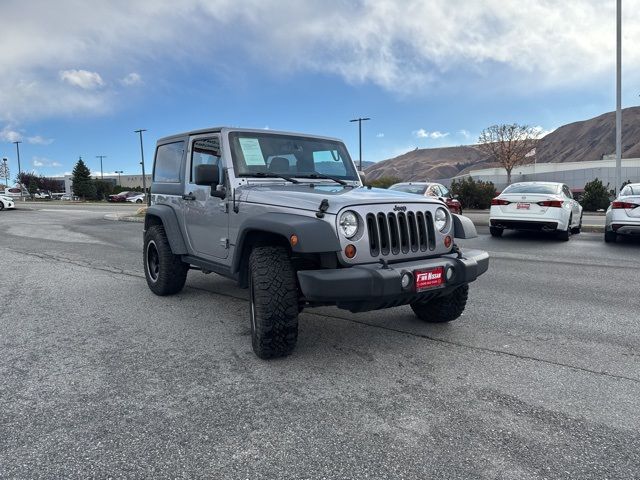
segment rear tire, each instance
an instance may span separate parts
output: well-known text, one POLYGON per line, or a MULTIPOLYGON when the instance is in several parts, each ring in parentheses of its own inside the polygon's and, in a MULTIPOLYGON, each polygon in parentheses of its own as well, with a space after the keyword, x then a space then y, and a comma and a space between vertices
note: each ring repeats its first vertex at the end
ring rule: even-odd
POLYGON ((144 245, 143 252, 145 276, 149 287, 154 294, 161 296, 170 295, 180 292, 183 288, 185 284, 189 266, 181 260, 180 256, 173 254, 164 229, 163 225, 153 225, 144 233, 144 245))
POLYGON ((465 308, 468 297, 469 285, 464 285, 459 287, 449 294, 445 296, 439 297, 424 303, 420 302, 411 303, 411 307, 417 317, 426 322, 431 323, 443 323, 452 321, 460 317, 465 308))
POLYGON ((571 235, 572 231, 571 225, 572 219, 572 217, 570 217, 567 228, 568 229, 563 231, 558 229, 557 234, 557 238, 562 241, 568 241, 571 235))
POLYGON ((605 242, 608 243, 615 243, 617 240, 617 233, 613 231, 606 231, 605 229, 604 238, 605 242))
POLYGON ((252 345, 254 352, 259 358, 266 359, 287 356, 294 350, 297 341, 299 304, 297 286, 295 274, 287 249, 279 246, 254 247, 249 258, 249 293, 252 345))
POLYGON ((503 234, 504 229, 498 227, 490 226, 490 233, 492 237, 501 237, 503 234))

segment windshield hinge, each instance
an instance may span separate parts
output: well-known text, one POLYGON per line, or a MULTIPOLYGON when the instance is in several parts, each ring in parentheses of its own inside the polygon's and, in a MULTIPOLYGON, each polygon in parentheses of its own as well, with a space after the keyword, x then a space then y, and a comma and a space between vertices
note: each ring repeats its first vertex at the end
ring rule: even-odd
POLYGON ((329 207, 329 203, 327 199, 323 199, 320 204, 318 210, 319 211, 315 213, 318 218, 323 218, 326 211, 329 207))

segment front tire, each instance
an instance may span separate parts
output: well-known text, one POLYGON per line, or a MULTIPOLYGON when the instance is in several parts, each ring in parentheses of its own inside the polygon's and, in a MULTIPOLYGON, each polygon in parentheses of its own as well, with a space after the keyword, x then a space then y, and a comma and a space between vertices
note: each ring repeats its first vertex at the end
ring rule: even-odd
POLYGON ((449 294, 426 302, 415 302, 410 305, 416 316, 422 320, 429 323, 443 323, 452 321, 460 317, 465 309, 468 297, 469 285, 464 285, 457 288, 449 294))
POLYGON ((297 284, 294 270, 287 249, 279 246, 254 247, 249 258, 249 293, 252 345, 254 352, 259 358, 266 359, 286 356, 292 353, 296 345, 298 332, 298 313, 299 309, 297 284))
POLYGON ((170 295, 180 292, 183 288, 185 284, 189 266, 181 260, 180 256, 173 254, 164 229, 163 225, 153 225, 145 232, 144 239, 144 247, 143 252, 145 276, 149 287, 154 294, 161 296, 170 295))
POLYGON ((605 242, 608 243, 615 243, 617 240, 617 233, 613 231, 606 231, 605 229, 604 238, 605 242))
POLYGON ((490 233, 492 237, 501 237, 503 233, 504 229, 498 227, 490 226, 490 233))

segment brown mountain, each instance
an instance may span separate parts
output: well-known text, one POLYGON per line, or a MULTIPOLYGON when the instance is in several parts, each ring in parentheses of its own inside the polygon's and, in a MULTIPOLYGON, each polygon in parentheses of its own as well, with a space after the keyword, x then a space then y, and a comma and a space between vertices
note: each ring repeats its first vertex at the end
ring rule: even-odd
MULTIPOLYGON (((415 150, 393 158, 379 162, 366 169, 367 178, 376 179, 385 176, 397 177, 405 181, 419 181, 449 178, 465 171, 495 165, 474 145, 465 146, 415 150)), ((615 112, 609 112, 592 119, 571 123, 558 128, 541 139, 536 148, 536 155, 538 163, 559 162, 570 162, 598 160, 603 156, 615 153, 615 112)), ((623 158, 640 158, 640 107, 632 107, 623 110, 623 133, 622 138, 623 158)))

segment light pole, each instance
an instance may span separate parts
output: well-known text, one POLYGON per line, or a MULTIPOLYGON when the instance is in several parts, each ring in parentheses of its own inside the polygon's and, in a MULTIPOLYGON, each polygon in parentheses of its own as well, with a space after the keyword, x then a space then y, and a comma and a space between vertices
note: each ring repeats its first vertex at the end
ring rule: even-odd
POLYGON ((19 144, 23 142, 20 141, 14 141, 16 142, 12 142, 16 145, 17 156, 18 168, 18 183, 20 187, 20 197, 23 198, 22 186, 21 179, 21 168, 20 157, 19 144))
POLYGON ((616 32, 617 36, 616 47, 616 172, 615 176, 616 184, 615 191, 616 197, 619 192, 622 182, 621 162, 622 148, 621 144, 622 140, 622 128, 621 105, 621 62, 622 58, 621 33, 621 0, 617 0, 616 17, 616 32))
POLYGON ((141 160, 140 165, 141 163, 142 168, 143 190, 143 191, 146 196, 146 178, 145 174, 144 157, 143 147, 142 132, 146 132, 146 129, 140 129, 135 131, 135 133, 139 133, 140 140, 141 160))
POLYGON ((95 157, 100 159, 101 175, 101 180, 103 180, 103 158, 107 158, 106 157, 105 155, 98 155, 95 157))
POLYGON ((121 183, 121 179, 120 175, 124 172, 121 170, 118 171, 116 171, 114 172, 118 174, 118 183, 120 187, 122 187, 121 183))
POLYGON ((361 126, 363 121, 367 121, 371 119, 369 118, 359 118, 361 117, 354 119, 350 120, 350 122, 358 122, 359 132, 359 170, 362 171, 362 130, 361 126))

